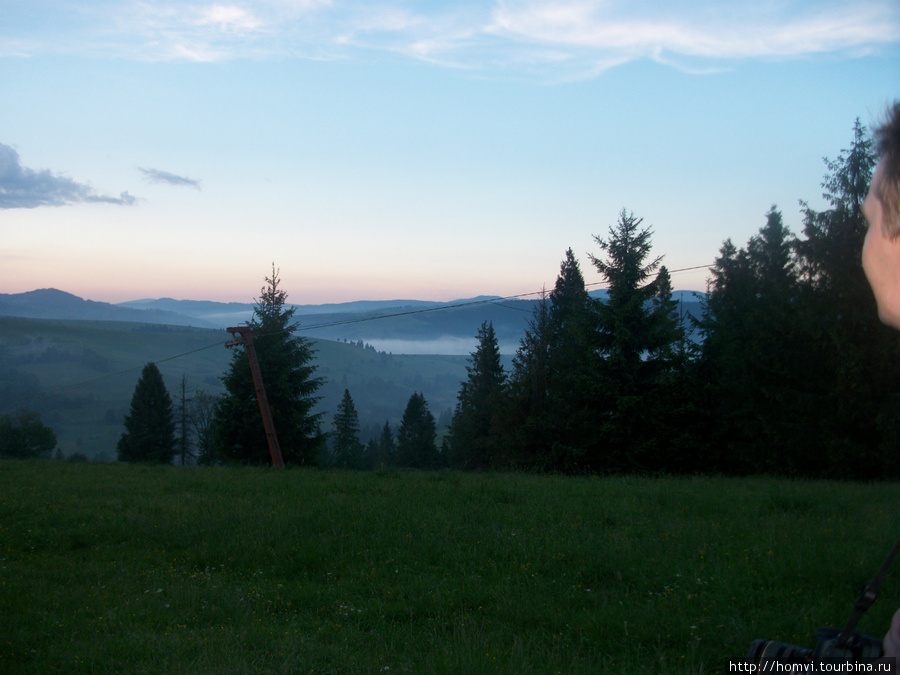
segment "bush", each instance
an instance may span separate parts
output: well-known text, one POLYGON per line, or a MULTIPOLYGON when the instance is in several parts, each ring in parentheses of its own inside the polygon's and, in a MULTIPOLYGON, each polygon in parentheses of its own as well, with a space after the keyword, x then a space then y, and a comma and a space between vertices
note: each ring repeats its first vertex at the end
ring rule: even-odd
POLYGON ((15 417, 8 415, 0 415, 0 457, 27 458, 49 456, 51 452, 57 445, 57 439, 53 430, 42 423, 37 412, 23 410, 15 417))

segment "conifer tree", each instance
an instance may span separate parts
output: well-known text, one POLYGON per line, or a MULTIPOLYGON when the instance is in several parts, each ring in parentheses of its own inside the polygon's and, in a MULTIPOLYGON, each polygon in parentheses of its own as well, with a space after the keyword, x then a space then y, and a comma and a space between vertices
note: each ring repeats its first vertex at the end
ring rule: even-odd
POLYGON ((491 321, 485 321, 477 332, 478 345, 471 355, 467 367, 468 379, 461 384, 456 409, 450 428, 449 459, 451 465, 465 469, 481 469, 501 463, 500 417, 504 402, 504 390, 506 378, 501 362, 498 342, 491 321))
POLYGON ((667 271, 661 267, 661 255, 648 260, 652 247, 652 230, 641 227, 643 220, 623 209, 615 226, 610 227, 608 238, 593 237, 603 253, 601 257, 590 256, 592 262, 608 284, 608 299, 598 305, 598 350, 603 359, 599 380, 602 386, 598 393, 598 417, 602 420, 603 456, 593 457, 593 467, 617 470, 654 469, 661 450, 651 422, 656 412, 650 404, 660 384, 660 375, 670 367, 674 344, 680 340, 680 326, 671 303, 671 287, 667 271))
POLYGON ((806 399, 802 391, 812 373, 803 373, 806 354, 803 348, 802 308, 799 303, 796 266, 792 250, 795 239, 783 223, 781 214, 774 205, 766 215, 766 223, 743 249, 737 250, 730 240, 725 242, 712 269, 713 277, 699 324, 703 338, 703 381, 707 399, 702 406, 717 418, 707 431, 711 451, 710 462, 725 471, 739 473, 773 470, 777 461, 789 474, 795 448, 801 447, 808 432, 801 409, 806 399), (792 444, 787 438, 799 434, 792 444), (776 454, 771 451, 773 447, 782 447, 776 454))
POLYGON ((198 390, 192 400, 189 419, 197 450, 197 458, 198 464, 207 465, 219 463, 220 459, 217 455, 213 427, 216 408, 219 398, 204 390, 198 390))
POLYGON ((549 391, 550 373, 550 344, 551 340, 549 300, 543 295, 541 300, 535 307, 513 361, 508 391, 507 404, 503 418, 504 440, 507 446, 517 448, 517 463, 541 469, 559 468, 549 462, 549 450, 554 443, 552 414, 549 391))
POLYGON ((410 397, 402 418, 397 439, 397 462, 399 466, 420 469, 434 468, 438 461, 438 452, 435 444, 436 432, 435 418, 429 410, 423 394, 417 392, 410 397))
POLYGON ((570 248, 566 251, 553 291, 535 307, 527 329, 513 360, 513 368, 509 383, 503 428, 507 446, 517 448, 518 463, 554 471, 583 470, 585 458, 596 439, 594 420, 596 315, 577 259, 570 248))
POLYGON ((834 160, 824 160, 828 171, 821 185, 830 208, 819 212, 803 204, 805 239, 797 243, 802 284, 803 307, 809 310, 803 316, 810 335, 804 349, 815 363, 813 405, 819 419, 817 457, 823 460, 822 471, 828 475, 860 477, 877 473, 881 476, 897 475, 896 446, 896 409, 900 391, 900 342, 895 332, 879 322, 873 295, 860 265, 861 253, 867 227, 861 208, 869 187, 876 162, 872 140, 856 119, 851 145, 834 160))
POLYGON ((332 464, 338 468, 355 469, 362 468, 363 459, 362 455, 363 447, 359 439, 359 423, 358 414, 349 390, 345 389, 343 397, 337 408, 333 423, 332 448, 332 464))
POLYGON ((377 450, 373 464, 376 467, 384 467, 393 465, 395 462, 395 450, 394 439, 391 427, 388 421, 386 420, 380 436, 377 442, 377 450))
POLYGON ((546 468, 554 470, 581 470, 596 441, 594 419, 596 375, 596 315, 593 303, 587 292, 584 278, 577 260, 569 247, 560 266, 560 271, 550 297, 547 325, 549 331, 547 347, 548 366, 547 399, 550 407, 548 420, 551 427, 546 431, 551 445, 544 449, 542 462, 546 468))
POLYGON ((146 462, 170 464, 175 454, 175 423, 171 398, 166 388, 161 374, 157 366, 151 362, 144 367, 135 388, 131 402, 129 414, 125 417, 125 430, 117 444, 119 461, 130 462, 146 462))
MULTIPOLYGON (((285 463, 304 465, 317 465, 326 439, 320 427, 321 412, 313 412, 319 398, 316 393, 324 381, 315 375, 314 349, 306 338, 294 334, 298 325, 292 321, 295 309, 286 305, 287 293, 280 288, 281 280, 273 264, 272 276, 266 278, 249 325, 253 330, 256 352, 275 428, 285 463)), ((226 391, 217 407, 214 427, 217 447, 225 459, 242 463, 266 465, 272 462, 247 357, 241 348, 234 350, 229 370, 223 378, 226 391)))

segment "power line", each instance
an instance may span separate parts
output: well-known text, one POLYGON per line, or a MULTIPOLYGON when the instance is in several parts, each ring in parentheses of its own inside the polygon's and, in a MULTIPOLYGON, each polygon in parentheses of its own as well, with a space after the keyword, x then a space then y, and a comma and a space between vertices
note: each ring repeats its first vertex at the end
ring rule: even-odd
MULTIPOLYGON (((61 385, 45 391, 46 394, 52 394, 71 389, 75 389, 94 384, 118 377, 129 373, 138 371, 143 369, 145 365, 140 365, 115 372, 106 374, 92 379, 79 382, 61 385)), ((219 341, 211 344, 182 353, 152 361, 157 364, 163 363, 187 356, 214 347, 222 346, 223 342, 219 341)))
MULTIPOLYGON (((372 316, 358 317, 298 327, 305 331, 309 331, 386 319, 423 314, 442 310, 462 308, 485 304, 493 304, 520 311, 530 311, 523 308, 517 308, 501 304, 506 301, 546 294, 546 290, 536 291, 495 298, 489 298, 449 304, 441 304, 431 307, 419 308, 372 316)), ((45 395, 92 385, 140 370, 145 366, 140 365, 107 374, 88 380, 58 386, 45 391, 45 395)), ((156 365, 188 356, 215 347, 223 346, 224 341, 217 342, 182 353, 155 360, 156 365)), ((709 264, 670 270, 670 274, 709 268, 709 264)), ((259 333, 255 337, 260 338, 294 331, 288 328, 268 333, 259 333)), ((607 282, 592 282, 584 287, 598 286, 607 282)))

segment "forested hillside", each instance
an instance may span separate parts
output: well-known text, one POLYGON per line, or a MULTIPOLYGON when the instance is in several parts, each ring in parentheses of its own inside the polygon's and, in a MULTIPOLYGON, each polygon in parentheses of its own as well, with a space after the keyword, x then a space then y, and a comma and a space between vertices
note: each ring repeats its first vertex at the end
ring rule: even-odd
MULTIPOLYGON (((857 121, 850 146, 827 164, 822 186, 828 208, 818 212, 804 203, 802 233, 791 233, 775 205, 762 216, 759 232, 743 244, 723 242, 699 310, 691 312, 675 296, 663 256, 653 250, 652 229, 633 213, 623 209, 615 225, 598 237, 588 260, 605 282, 602 296, 588 293, 580 262, 571 249, 564 253, 557 282, 546 298, 528 303, 481 303, 481 325, 475 326, 470 312, 443 321, 454 336, 467 329, 475 347, 468 358, 395 356, 363 342, 316 341, 304 335, 274 267, 250 320, 273 413, 287 442, 286 456, 301 464, 369 468, 392 463, 423 468, 514 469, 584 473, 753 473, 865 479, 899 476, 900 336, 881 324, 859 260, 867 225, 860 209, 871 180, 875 161, 871 140, 857 121), (501 357, 501 339, 518 338, 513 360, 501 357), (524 332, 510 331, 506 313, 516 314, 524 332)), ((176 414, 197 398, 205 408, 181 411, 181 439, 189 436, 187 417, 194 422, 191 453, 201 461, 261 464, 271 461, 248 362, 240 345, 232 353, 209 343, 223 339, 221 331, 94 322, 67 323, 1 319, 0 412, 35 409, 57 433, 62 451, 110 459, 141 366, 159 360, 176 414)), ((384 334, 415 340, 435 334, 423 317, 439 314, 418 308, 379 325, 384 334)), ((330 328, 353 331, 370 322, 365 315, 332 315, 330 328)))
MULTIPOLYGON (((60 448, 66 456, 79 452, 89 458, 116 460, 115 448, 140 370, 147 361, 157 362, 176 405, 180 399, 182 376, 186 378, 187 398, 193 400, 204 393, 216 397, 224 391, 221 380, 232 354, 223 344, 231 337, 224 331, 134 323, 59 321, 0 317, 0 414, 13 414, 25 407, 40 413, 44 422, 55 430, 60 448)), ((314 339, 316 370, 325 379, 318 408, 326 414, 326 428, 346 386, 354 392, 364 433, 383 426, 386 420, 397 426, 407 400, 414 391, 423 391, 438 414, 452 408, 460 381, 465 377, 464 356, 390 355, 359 345, 314 339)))

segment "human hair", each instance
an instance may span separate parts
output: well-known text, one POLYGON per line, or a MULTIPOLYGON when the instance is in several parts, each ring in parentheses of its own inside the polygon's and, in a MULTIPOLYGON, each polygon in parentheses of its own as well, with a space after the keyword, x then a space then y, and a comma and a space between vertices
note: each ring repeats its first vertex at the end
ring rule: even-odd
POLYGON ((874 137, 881 167, 881 175, 880 180, 875 187, 877 196, 882 205, 884 226, 887 234, 892 239, 900 238, 900 101, 895 101, 893 105, 889 108, 884 122, 874 130, 874 137))

